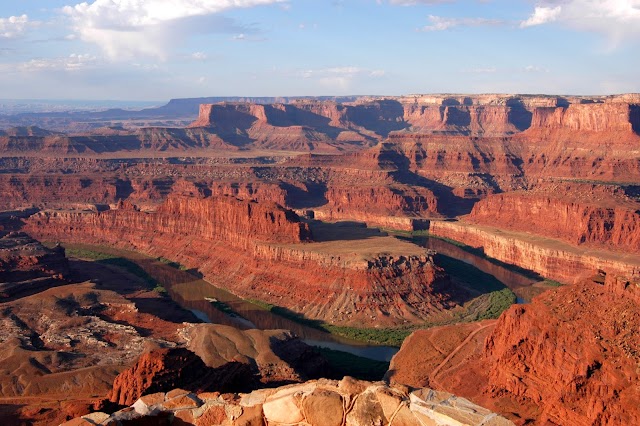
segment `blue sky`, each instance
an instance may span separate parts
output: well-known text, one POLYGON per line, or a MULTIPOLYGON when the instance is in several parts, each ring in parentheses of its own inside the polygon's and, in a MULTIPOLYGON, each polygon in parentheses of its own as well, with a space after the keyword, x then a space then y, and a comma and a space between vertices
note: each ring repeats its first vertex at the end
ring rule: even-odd
POLYGON ((1 98, 163 100, 179 97, 214 96, 341 95, 354 94, 397 95, 415 93, 521 93, 602 94, 640 91, 640 0, 203 0, 48 0, 11 0, 0 4, 0 94, 1 98))

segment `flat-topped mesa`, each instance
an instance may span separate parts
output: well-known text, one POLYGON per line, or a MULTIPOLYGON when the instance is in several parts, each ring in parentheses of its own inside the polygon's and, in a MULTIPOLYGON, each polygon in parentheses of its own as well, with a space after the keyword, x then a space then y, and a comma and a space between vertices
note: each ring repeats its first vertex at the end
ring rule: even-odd
POLYGON ((573 104, 561 107, 541 107, 534 110, 529 131, 523 134, 523 136, 530 133, 535 134, 551 135, 559 132, 565 137, 574 139, 585 133, 601 133, 624 134, 640 136, 640 104, 635 104, 611 101, 613 102, 598 103, 573 104))
POLYGON ((327 224, 327 229, 317 230, 326 238, 319 242, 310 242, 312 230, 292 212, 272 204, 241 201, 231 197, 211 197, 203 198, 172 196, 154 212, 140 211, 129 203, 121 202, 118 209, 96 212, 43 211, 26 220, 25 229, 44 239, 114 246, 168 258, 190 268, 196 268, 214 285, 228 290, 241 297, 262 300, 312 318, 336 324, 366 326, 393 326, 409 322, 420 323, 443 310, 456 306, 448 276, 432 260, 422 247, 387 236, 376 236, 379 232, 372 230, 347 230, 327 224))
POLYGON ((529 127, 531 119, 531 113, 519 102, 512 105, 436 105, 405 105, 404 120, 411 125, 408 133, 431 134, 445 134, 475 136, 508 136, 522 131, 529 127))

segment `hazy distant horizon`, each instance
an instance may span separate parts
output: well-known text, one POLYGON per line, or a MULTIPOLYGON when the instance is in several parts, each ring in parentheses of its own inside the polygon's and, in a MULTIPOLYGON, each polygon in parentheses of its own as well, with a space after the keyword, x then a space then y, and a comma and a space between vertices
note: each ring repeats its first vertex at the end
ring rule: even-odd
POLYGON ((375 93, 388 96, 407 93, 584 93, 599 95, 640 91, 637 71, 640 67, 640 11, 637 0, 594 1, 590 0, 340 0, 330 1, 294 0, 188 0, 109 0, 48 0, 45 7, 37 2, 1 2, 0 7, 0 91, 10 99, 125 99, 133 101, 201 97, 203 93, 221 96, 317 96, 328 93, 336 97, 354 93, 375 93))

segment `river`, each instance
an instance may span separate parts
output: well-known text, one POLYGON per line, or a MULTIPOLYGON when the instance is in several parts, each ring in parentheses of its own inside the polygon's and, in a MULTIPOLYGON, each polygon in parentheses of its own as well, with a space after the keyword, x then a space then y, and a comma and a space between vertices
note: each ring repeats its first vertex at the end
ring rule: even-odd
MULTIPOLYGON (((225 290, 215 287, 203 279, 197 277, 197 273, 181 270, 139 253, 101 247, 91 247, 95 250, 106 251, 116 256, 127 258, 142 267, 145 271, 166 288, 170 297, 180 305, 192 312, 203 321, 232 326, 242 329, 287 329, 292 331, 308 344, 346 352, 359 356, 381 361, 390 361, 399 348, 394 347, 365 344, 361 342, 338 336, 301 324, 280 316, 242 299, 225 290), (237 314, 223 312, 211 302, 220 301, 237 314)), ((526 294, 519 295, 519 290, 529 286, 535 281, 501 266, 495 264, 482 257, 463 250, 459 247, 441 240, 430 238, 422 238, 419 242, 426 247, 463 261, 493 276, 515 292, 520 301, 527 301, 526 294)))

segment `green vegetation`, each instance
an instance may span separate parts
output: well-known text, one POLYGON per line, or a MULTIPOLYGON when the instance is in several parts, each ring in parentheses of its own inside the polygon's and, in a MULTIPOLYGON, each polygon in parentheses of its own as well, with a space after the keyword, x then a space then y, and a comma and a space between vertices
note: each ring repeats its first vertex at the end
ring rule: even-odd
POLYGON ((237 317, 242 317, 241 315, 236 312, 233 308, 226 303, 218 300, 211 300, 207 299, 211 304, 214 307, 220 311, 230 316, 237 317))
POLYGON ((492 319, 496 319, 507 309, 516 302, 516 296, 509 288, 505 288, 498 291, 494 291, 489 294, 489 308, 483 312, 479 313, 477 320, 492 319))
POLYGON ((383 361, 378 361, 363 357, 358 356, 345 352, 316 346, 315 349, 328 360, 331 369, 335 379, 340 379, 347 375, 361 380, 376 381, 381 380, 389 367, 389 362, 383 361))
POLYGON ((362 328, 332 325, 319 320, 315 320, 307 318, 300 314, 279 306, 273 305, 263 301, 255 299, 244 299, 247 301, 265 310, 303 325, 343 337, 368 343, 395 346, 400 346, 402 342, 416 327, 388 328, 383 329, 375 328, 362 328))
POLYGON ((165 295, 167 292, 165 288, 141 267, 136 263, 128 259, 111 254, 95 250, 91 250, 83 248, 66 248, 66 254, 78 258, 92 260, 104 265, 109 265, 117 267, 130 273, 141 279, 149 289, 165 295))
MULTIPOLYGON (((563 283, 553 280, 549 279, 545 279, 541 282, 537 284, 539 284, 543 286, 556 287, 560 287, 564 285, 563 283)), ((604 280, 603 279, 601 283, 604 284, 604 280)))
POLYGON ((244 299, 244 300, 257 306, 267 311, 271 311, 275 306, 266 302, 257 299, 253 299, 249 298, 250 299, 244 299))
POLYGON ((333 334, 351 339, 371 343, 399 347, 405 339, 415 330, 421 328, 427 328, 424 326, 419 326, 392 328, 360 328, 334 325, 330 324, 324 324, 323 329, 333 334))
POLYGON ((179 263, 163 257, 157 257, 156 260, 164 264, 179 270, 183 271, 187 271, 188 269, 187 267, 179 263))

